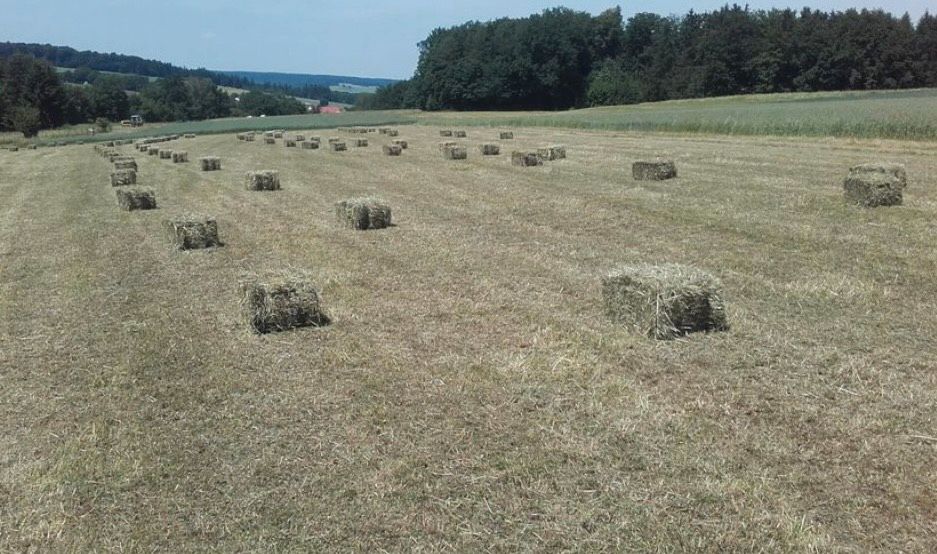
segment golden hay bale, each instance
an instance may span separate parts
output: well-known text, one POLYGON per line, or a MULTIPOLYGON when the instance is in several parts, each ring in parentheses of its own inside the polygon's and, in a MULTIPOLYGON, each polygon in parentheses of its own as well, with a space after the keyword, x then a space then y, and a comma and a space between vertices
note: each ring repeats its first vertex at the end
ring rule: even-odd
POLYGON ((514 133, 512 132, 500 132, 499 137, 502 140, 513 140, 514 138, 514 133))
POLYGON ((283 131, 276 131, 273 133, 273 137, 276 139, 282 139, 284 134, 283 131))
POLYGON ((538 153, 528 152, 522 152, 514 151, 512 154, 512 166, 530 167, 543 165, 543 160, 538 153))
POLYGON ((852 167, 844 182, 844 194, 847 202, 864 207, 894 206, 903 204, 903 191, 907 185, 907 175, 904 166, 897 164, 879 164, 863 164, 852 167))
POLYGON ((479 147, 482 155, 487 156, 494 156, 500 154, 500 149, 499 145, 495 144, 483 144, 479 147))
POLYGON ((258 171, 249 171, 246 175, 246 186, 247 190, 257 191, 272 190, 281 190, 279 172, 274 170, 260 170, 258 171))
POLYGON ((236 136, 239 141, 245 141, 247 136, 246 133, 238 133, 236 136))
POLYGON ((189 160, 187 151, 173 151, 172 155, 172 159, 173 163, 187 163, 189 160))
POLYGON ((158 156, 160 151, 159 148, 157 148, 152 146, 147 150, 147 154, 151 156, 158 156))
POLYGON ((223 245, 219 240, 217 222, 213 217, 196 215, 185 215, 164 221, 171 243, 175 249, 186 250, 208 248, 223 245))
POLYGON ((634 162, 632 170, 634 180, 667 180, 677 177, 677 170, 673 161, 665 160, 659 160, 657 161, 642 161, 634 162))
POLYGON ((400 156, 402 153, 402 147, 393 143, 392 145, 384 145, 382 148, 384 154, 390 156, 400 156))
POLYGON ((392 221, 391 208, 381 200, 372 198, 354 198, 336 203, 335 210, 338 222, 345 227, 358 230, 381 229, 391 226, 392 221))
POLYGON ((249 327, 255 334, 265 334, 273 332, 280 332, 302 327, 321 327, 329 324, 331 319, 323 312, 318 290, 309 280, 301 277, 286 276, 267 280, 256 279, 251 282, 241 283, 242 306, 249 327))
POLYGON ((200 167, 201 171, 216 171, 221 169, 221 159, 218 157, 212 156, 200 157, 200 167))
POLYGON ((136 171, 138 168, 136 161, 132 159, 119 159, 114 162, 114 170, 125 170, 130 169, 136 171))
POLYGON ((332 142, 330 138, 330 145, 331 151, 336 152, 347 151, 347 146, 345 142, 341 141, 332 142))
POLYGON ((320 147, 320 143, 317 141, 303 141, 301 144, 302 149, 317 149, 320 147))
POLYGON ((159 158, 162 159, 169 159, 171 160, 173 156, 173 150, 165 149, 160 149, 159 152, 159 158))
POLYGON ((458 138, 465 138, 468 136, 467 135, 466 131, 462 130, 455 130, 457 131, 453 131, 453 137, 458 138))
POLYGON ((538 155, 546 161, 553 161, 559 159, 566 159, 566 148, 562 146, 548 146, 550 147, 538 148, 538 155))
POLYGON ((643 264, 623 267, 602 278, 602 293, 606 313, 613 321, 630 326, 638 333, 661 340, 673 339, 691 332, 704 331, 720 331, 729 329, 722 294, 722 286, 718 279, 707 273, 695 268, 674 264, 652 265, 643 264))
POLYGON ((276 144, 276 139, 272 137, 265 137, 264 139, 264 143, 268 145, 271 145, 276 144))
POLYGON ((445 141, 447 142, 440 142, 438 146, 439 146, 439 148, 440 152, 444 152, 445 150, 449 148, 458 146, 458 143, 450 141, 445 141))
POLYGON ((111 185, 114 186, 127 186, 136 184, 137 179, 135 170, 131 169, 125 169, 123 170, 117 170, 111 173, 110 177, 111 185))
POLYGON ((298 143, 300 143, 306 140, 304 135, 295 135, 293 139, 294 140, 298 143))
POLYGON ((453 131, 449 130, 440 130, 440 132, 439 132, 441 137, 452 137, 453 135, 453 131))
POLYGON ((353 139, 352 141, 352 145, 356 147, 368 147, 369 143, 368 139, 359 138, 357 139, 353 139))
POLYGON ((451 146, 443 149, 443 157, 448 160, 464 160, 468 158, 467 149, 463 146, 451 146))
POLYGON ((391 143, 398 146, 402 149, 408 149, 408 141, 399 139, 396 139, 391 143))
POLYGON ((297 145, 296 141, 291 139, 286 139, 282 142, 284 142, 284 146, 290 148, 295 148, 297 145))
POLYGON ((143 210, 149 210, 157 208, 155 192, 153 189, 149 188, 129 187, 131 188, 122 188, 115 191, 119 207, 124 210, 128 211, 143 210))

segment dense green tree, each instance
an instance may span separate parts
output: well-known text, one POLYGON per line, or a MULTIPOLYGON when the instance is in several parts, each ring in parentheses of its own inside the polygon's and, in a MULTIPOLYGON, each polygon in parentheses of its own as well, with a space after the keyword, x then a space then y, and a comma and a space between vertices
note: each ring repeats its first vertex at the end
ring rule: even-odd
POLYGON ((41 110, 33 106, 21 105, 11 108, 7 114, 8 126, 13 131, 21 132, 27 139, 36 136, 43 126, 41 110))
POLYGON ((115 78, 103 78, 98 80, 91 86, 89 95, 93 109, 93 116, 106 118, 112 121, 120 121, 129 117, 130 113, 130 104, 126 93, 121 87, 120 80, 115 78))

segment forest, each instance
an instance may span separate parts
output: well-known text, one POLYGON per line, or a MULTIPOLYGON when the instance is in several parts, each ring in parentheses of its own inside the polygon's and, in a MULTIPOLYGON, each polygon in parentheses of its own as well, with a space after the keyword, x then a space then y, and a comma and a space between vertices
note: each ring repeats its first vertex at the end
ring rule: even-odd
POLYGON ((466 23, 452 28, 434 30, 419 46, 419 63, 412 78, 381 89, 373 98, 363 99, 359 107, 371 109, 414 108, 429 110, 547 110, 741 94, 803 91, 866 90, 937 86, 937 17, 926 13, 915 24, 907 14, 898 17, 880 10, 826 12, 809 9, 757 11, 729 4, 719 10, 668 17, 642 12, 624 21, 619 7, 594 15, 559 7, 525 18, 466 23))

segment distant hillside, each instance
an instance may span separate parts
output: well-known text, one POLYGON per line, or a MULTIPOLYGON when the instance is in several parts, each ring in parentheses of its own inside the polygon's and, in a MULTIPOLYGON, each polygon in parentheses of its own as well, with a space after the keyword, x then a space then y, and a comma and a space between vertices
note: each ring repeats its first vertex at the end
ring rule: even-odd
POLYGON ((237 71, 225 71, 215 70, 216 73, 248 80, 261 84, 298 88, 310 85, 333 87, 338 87, 344 85, 352 85, 358 87, 380 87, 392 84, 398 81, 392 79, 374 78, 366 78, 346 76, 303 74, 267 72, 237 71))

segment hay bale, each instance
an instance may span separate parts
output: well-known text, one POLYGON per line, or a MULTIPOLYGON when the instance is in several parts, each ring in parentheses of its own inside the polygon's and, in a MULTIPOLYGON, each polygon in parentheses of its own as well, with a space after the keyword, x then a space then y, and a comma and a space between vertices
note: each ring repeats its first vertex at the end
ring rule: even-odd
POLYGON ((315 141, 303 141, 301 144, 302 149, 312 149, 310 150, 318 149, 320 145, 319 142, 315 141))
POLYGON ((677 177, 677 171, 673 161, 665 160, 659 160, 657 161, 642 161, 634 162, 632 167, 633 177, 636 180, 667 180, 677 177))
POLYGON ((196 138, 196 134, 192 133, 187 133, 183 135, 183 138, 188 139, 192 139, 196 138))
POLYGON ((245 135, 244 140, 246 142, 254 142, 255 140, 255 136, 253 133, 249 133, 245 135))
POLYGON ((328 143, 330 144, 340 142, 342 142, 344 139, 333 137, 332 137, 328 139, 328 143))
POLYGON ((638 333, 661 340, 673 339, 691 332, 727 330, 728 326, 722 294, 722 286, 718 279, 707 273, 692 267, 675 264, 653 265, 642 264, 620 268, 602 279, 603 300, 606 313, 613 321, 631 326, 638 333))
POLYGON ((284 146, 288 148, 295 148, 297 145, 296 140, 286 139, 284 141, 284 146))
POLYGON ((264 144, 271 145, 277 144, 276 143, 276 139, 272 137, 265 137, 264 140, 264 144))
POLYGON ((340 224, 345 227, 358 230, 381 229, 391 226, 392 220, 391 208, 381 200, 370 198, 356 198, 338 202, 335 206, 336 216, 340 224))
POLYGON ((246 186, 247 190, 257 191, 276 190, 281 190, 279 172, 274 170, 260 170, 258 171, 249 171, 246 175, 246 186))
POLYGON ((221 159, 218 157, 210 156, 200 158, 200 165, 201 171, 216 171, 221 169, 221 159))
POLYGON ((172 155, 172 159, 173 163, 187 163, 189 160, 187 151, 173 151, 172 155))
POLYGON ((449 130, 440 130, 440 136, 443 137, 452 137, 453 135, 453 131, 449 130))
POLYGON ((382 148, 384 154, 388 156, 400 156, 402 153, 402 147, 393 143, 392 145, 384 145, 382 148))
POLYGON ((160 149, 159 152, 159 158, 162 159, 167 159, 171 160, 173 157, 173 150, 165 149, 160 149))
POLYGON ((399 139, 392 141, 392 144, 399 146, 402 149, 408 149, 408 141, 399 139))
POLYGON ((11 146, 7 148, 9 152, 17 152, 19 151, 19 147, 15 146, 11 146))
POLYGON ((307 279, 286 277, 269 281, 257 281, 241 284, 242 304, 249 328, 256 334, 265 334, 273 332, 280 332, 302 327, 321 327, 329 324, 330 320, 323 312, 317 288, 307 279))
POLYGON ((130 187, 132 188, 122 188, 115 191, 119 207, 124 210, 128 211, 157 209, 155 190, 148 188, 130 187))
POLYGON ((117 170, 128 170, 128 169, 136 171, 138 168, 136 161, 132 159, 119 159, 114 162, 114 169, 117 170))
POLYGON ((282 139, 284 134, 283 131, 276 131, 273 133, 273 137, 276 139, 282 139))
POLYGON ((159 148, 153 147, 152 146, 148 149, 147 154, 151 156, 158 156, 160 151, 159 148))
POLYGON ((304 135, 295 135, 294 138, 295 141, 299 143, 300 143, 306 140, 304 135))
POLYGON ((448 160, 463 160, 467 159, 467 149, 462 146, 451 146, 443 149, 443 157, 448 160))
POLYGON ((480 151, 482 155, 487 156, 494 156, 500 154, 500 149, 499 145, 493 144, 481 144, 480 147, 480 151))
POLYGON ((500 140, 513 140, 514 138, 514 133, 512 132, 500 132, 499 136, 500 140))
POLYGON ((387 136, 392 137, 400 136, 399 135, 399 131, 395 129, 391 129, 387 132, 387 136))
POLYGON ((26 147, 30 150, 35 150, 39 147, 35 144, 31 144, 26 147))
POLYGON ((380 128, 379 130, 379 134, 383 135, 387 135, 390 131, 390 128, 380 128))
POLYGON ((513 151, 512 154, 512 166, 531 167, 543 165, 543 160, 538 153, 513 151))
POLYGON ((559 159, 566 159, 566 148, 562 146, 548 146, 550 147, 538 148, 538 155, 543 159, 547 161, 553 161, 559 159))
POLYGON ((272 131, 265 131, 263 135, 264 135, 265 138, 274 138, 274 132, 272 131))
POLYGON ((222 245, 219 239, 217 223, 213 217, 193 215, 187 215, 164 221, 169 237, 175 249, 186 250, 208 248, 222 245))
POLYGON ((352 144, 356 147, 368 147, 369 143, 368 139, 360 138, 352 140, 352 144))
POLYGON ((246 133, 238 133, 236 136, 239 141, 245 141, 246 139, 246 133))
POLYGON ((346 143, 341 141, 333 142, 330 141, 331 151, 336 152, 346 151, 347 147, 346 143))
POLYGON ((903 192, 907 184, 907 175, 904 166, 897 164, 861 164, 851 168, 844 182, 844 194, 847 202, 864 207, 893 206, 903 204, 903 192))
POLYGON ((465 138, 468 136, 467 135, 466 131, 462 130, 455 130, 457 131, 453 131, 453 137, 458 138, 465 138))
POLYGON ((116 170, 110 174, 111 186, 127 186, 136 184, 137 180, 136 171, 132 169, 125 169, 121 170, 116 170))
POLYGON ((439 144, 439 148, 440 152, 444 152, 447 149, 452 147, 456 147, 458 144, 455 142, 447 141, 445 142, 440 142, 439 144))

